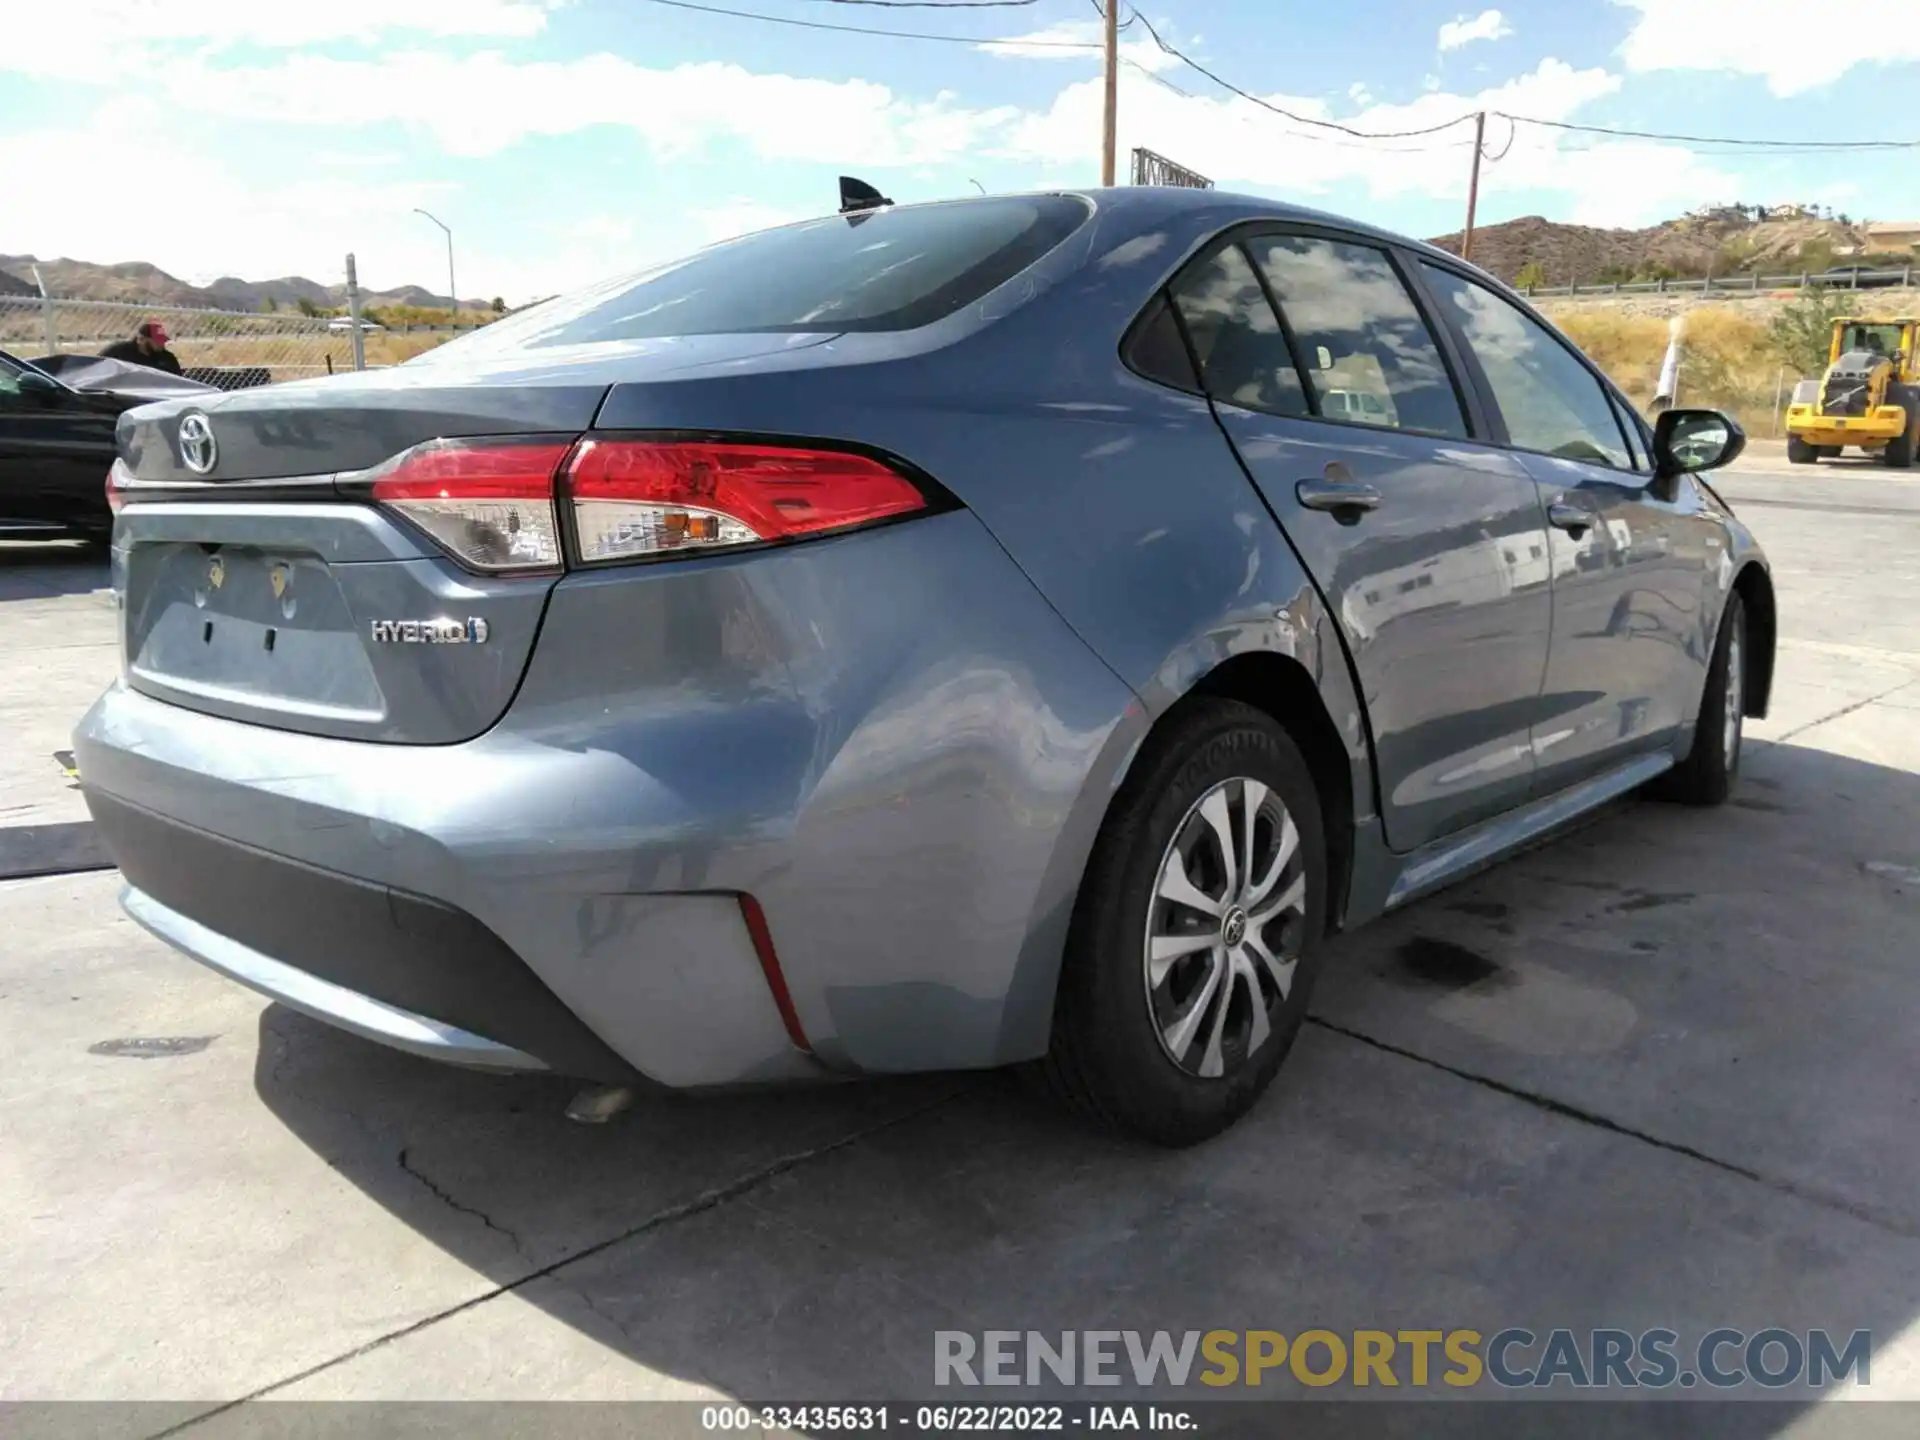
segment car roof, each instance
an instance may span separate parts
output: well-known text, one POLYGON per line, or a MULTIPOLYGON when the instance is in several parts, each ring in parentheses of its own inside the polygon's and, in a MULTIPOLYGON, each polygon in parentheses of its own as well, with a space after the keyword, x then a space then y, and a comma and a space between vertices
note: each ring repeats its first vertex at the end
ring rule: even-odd
MULTIPOLYGON (((1205 190, 1166 186, 1119 186, 1108 188, 1069 189, 1035 193, 1074 194, 1092 203, 1099 213, 1145 225, 1172 220, 1185 219, 1218 227, 1255 220, 1330 226, 1478 271, 1477 267, 1434 245, 1355 218, 1272 198, 1214 189, 1205 190)), ((980 197, 961 197, 952 203, 979 203, 980 197)))
POLYGON ((1097 214, 1126 226, 1144 229, 1173 221, 1217 229, 1252 220, 1329 226, 1384 243, 1398 246, 1481 273, 1487 273, 1456 255, 1423 241, 1350 217, 1271 198, 1215 189, 1131 185, 1110 187, 1062 188, 951 197, 889 205, 890 210, 924 209, 939 206, 977 206, 1023 197, 1072 195, 1089 203, 1097 214))

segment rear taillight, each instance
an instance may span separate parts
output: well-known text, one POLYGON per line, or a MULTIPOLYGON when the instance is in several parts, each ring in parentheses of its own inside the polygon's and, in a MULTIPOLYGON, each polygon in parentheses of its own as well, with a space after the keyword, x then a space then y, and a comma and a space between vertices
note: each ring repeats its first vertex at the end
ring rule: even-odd
POLYGON ((641 559, 673 553, 702 552, 810 537, 904 516, 927 509, 929 500, 913 482, 883 462, 854 453, 758 443, 587 438, 575 448, 564 473, 562 495, 570 505, 580 559, 584 563, 641 559))
POLYGON ((372 498, 414 523, 464 565, 490 574, 560 569, 562 554, 553 503, 554 477, 572 445, 571 439, 435 440, 412 448, 367 477, 372 498))
POLYGON ((105 497, 111 511, 116 514, 122 509, 126 502, 126 498, 123 480, 128 474, 123 462, 117 458, 110 467, 105 483, 105 497))

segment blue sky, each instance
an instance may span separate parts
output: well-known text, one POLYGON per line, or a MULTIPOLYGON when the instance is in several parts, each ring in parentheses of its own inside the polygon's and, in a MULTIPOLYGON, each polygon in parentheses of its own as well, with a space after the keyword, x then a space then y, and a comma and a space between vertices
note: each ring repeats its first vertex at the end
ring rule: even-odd
MULTIPOLYGON (((441 233, 411 210, 424 205, 454 228, 461 293, 524 301, 757 227, 830 210, 838 173, 866 176, 899 201, 1097 181, 1100 89, 1097 40, 1096 0, 1063 0, 949 11, 824 0, 710 0, 717 5, 791 19, 1034 42, 996 47, 831 33, 624 0, 7 0, 0 73, 0 252, 152 261, 192 281, 299 273, 334 282, 350 249, 369 287, 445 282, 441 233)), ((1370 131, 1419 129, 1479 109, 1664 132, 1829 139, 1920 136, 1920 26, 1872 27, 1876 62, 1851 47, 1785 41, 1810 12, 1785 0, 1390 0, 1136 0, 1161 36, 1231 82, 1288 110, 1370 131)), ((1153 148, 1235 189, 1296 199, 1423 236, 1458 228, 1466 191, 1471 128, 1373 145, 1290 122, 1226 92, 1158 50, 1137 22, 1124 33, 1120 145, 1153 148)), ((1491 121, 1481 220, 1524 216, 1635 226, 1718 201, 1815 201, 1877 219, 1906 219, 1913 154, 1839 161, 1521 129, 1491 121)))

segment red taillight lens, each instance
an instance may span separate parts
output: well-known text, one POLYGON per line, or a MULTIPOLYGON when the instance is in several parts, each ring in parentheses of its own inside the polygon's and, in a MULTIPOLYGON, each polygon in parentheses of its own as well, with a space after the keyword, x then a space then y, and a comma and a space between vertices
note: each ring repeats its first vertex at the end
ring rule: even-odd
POLYGON ((730 547, 814 536, 926 510, 928 499, 912 481, 879 460, 852 453, 750 443, 588 439, 575 449, 564 476, 581 560, 588 563, 730 547))
POLYGON ((372 498, 412 521, 463 564, 477 570, 496 573, 559 569, 563 559, 553 505, 554 477, 573 443, 567 439, 437 440, 412 448, 369 476, 372 498))
POLYGON ((110 468, 105 483, 105 497, 111 511, 117 515, 124 506, 127 500, 121 479, 128 474, 123 462, 116 459, 110 468))

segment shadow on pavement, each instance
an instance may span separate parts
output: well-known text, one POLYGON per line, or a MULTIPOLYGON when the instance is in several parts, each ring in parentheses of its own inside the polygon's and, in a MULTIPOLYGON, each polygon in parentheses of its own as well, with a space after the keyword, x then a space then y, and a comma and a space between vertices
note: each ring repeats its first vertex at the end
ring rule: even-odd
POLYGON ((83 594, 106 588, 111 583, 104 548, 81 541, 21 541, 0 535, 0 602, 19 599, 41 599, 64 595, 83 594))
MULTIPOLYGON (((1310 1023, 1273 1093, 1243 1125, 1214 1143, 1180 1154, 1141 1149, 1081 1131, 1001 1077, 935 1077, 716 1099, 652 1098, 600 1130, 564 1121, 567 1084, 457 1073, 371 1047, 275 1006, 262 1019, 256 1088, 278 1118, 366 1195, 500 1286, 656 1372, 749 1399, 1030 1399, 1044 1391, 935 1391, 935 1330, 1327 1330, 1671 1328, 1687 1347, 1713 1328, 1872 1331, 1878 1362, 1920 1309, 1920 1148, 1906 1142, 1920 1089, 1912 974, 1920 896, 1888 863, 1920 864, 1920 777, 1788 744, 1753 747, 1735 804, 1713 812, 1631 802, 1569 837, 1338 942, 1310 1023)), ((491 1307, 480 1305, 392 1343, 441 1354, 457 1354, 491 1307)), ((1307 1390, 1279 1371, 1262 1394, 1284 1398, 1394 1398, 1394 1391, 1307 1390)), ((1801 1406, 1747 1408, 1740 1434, 1784 1430, 1801 1406)), ((1246 1398, 1192 1384, 1181 1399, 1246 1398)), ((1140 1395, 1132 1382, 1079 1399, 1140 1395)), ((1719 1431, 1699 1410, 1687 1433, 1719 1431)))

